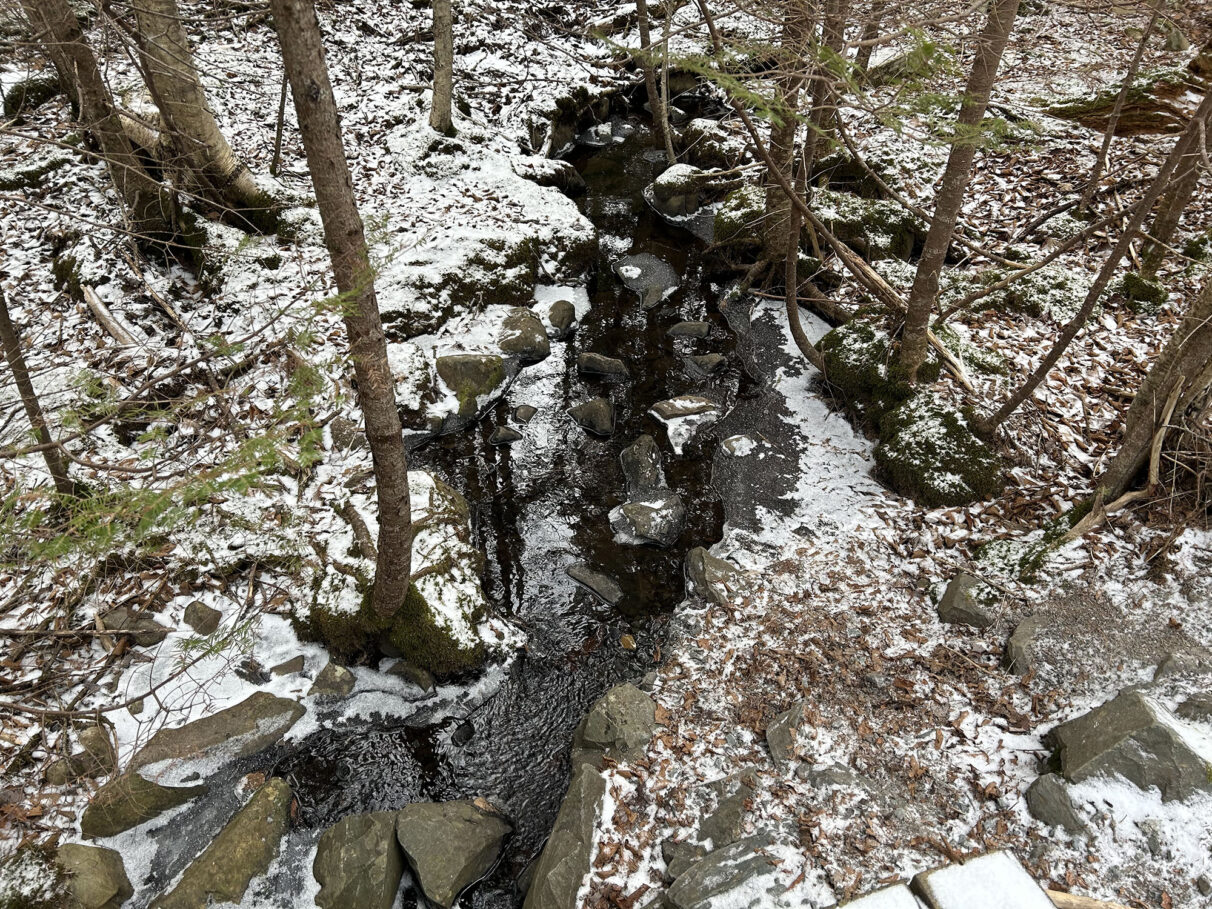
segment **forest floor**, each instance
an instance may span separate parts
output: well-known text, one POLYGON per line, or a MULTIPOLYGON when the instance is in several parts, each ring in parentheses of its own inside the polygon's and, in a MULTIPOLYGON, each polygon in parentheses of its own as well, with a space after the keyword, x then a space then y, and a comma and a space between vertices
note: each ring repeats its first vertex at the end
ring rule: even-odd
MULTIPOLYGON (((1040 881, 1137 906, 1197 905, 1199 877, 1212 875, 1212 796, 1171 803, 1119 781, 1087 782, 1070 789, 1087 827, 1076 837, 1046 828, 1027 813, 1022 795, 1049 757, 1046 733, 1131 685, 1148 684, 1167 654, 1212 652, 1212 533, 1177 500, 1138 507, 1052 554, 1025 580, 1020 569, 1106 465, 1131 394, 1205 275, 1203 269, 1176 267, 1162 275, 1170 299, 1152 313, 1112 296, 1004 435, 1010 481, 1001 497, 967 507, 922 509, 876 483, 870 443, 825 403, 813 370, 789 364, 777 377, 787 423, 801 434, 799 489, 761 532, 731 526, 712 551, 746 571, 747 588, 725 606, 687 601, 678 616, 688 633, 667 647, 652 690, 663 726, 643 759, 614 768, 584 896, 590 905, 646 901, 663 886, 662 841, 691 837, 719 800, 707 783, 741 773, 755 785, 743 828, 776 835, 774 880, 809 905, 825 905, 974 851, 1011 847, 1040 881), (983 630, 940 624, 934 606, 944 584, 963 568, 999 590, 995 624, 983 630), (770 720, 803 698, 810 718, 796 770, 774 765, 761 738, 770 720), (1002 668, 1005 638, 1026 614, 1044 618, 1037 667, 1025 677, 1002 668)), ((48 175, 25 193, 0 193, 4 285, 47 411, 92 416, 142 388, 148 375, 186 369, 219 338, 245 341, 213 369, 256 355, 241 395, 177 407, 170 418, 180 430, 168 449, 156 420, 108 428, 80 439, 78 475, 143 507, 190 472, 203 477, 213 507, 167 533, 159 546, 91 531, 74 552, 0 574, 1 701, 38 706, 4 712, 0 758, 10 770, 0 795, 0 835, 6 843, 75 837, 88 786, 51 787, 41 774, 72 740, 55 710, 106 710, 124 757, 158 729, 237 702, 257 687, 299 698, 306 684, 292 675, 254 684, 239 669, 250 660, 265 668, 302 653, 312 674, 327 661, 319 646, 299 642, 288 618, 304 591, 287 565, 309 557, 310 539, 349 549, 353 535, 332 508, 352 479, 359 506, 369 506, 366 453, 341 449, 327 430, 320 467, 301 465, 300 410, 356 419, 344 362, 316 218, 296 209, 298 239, 247 238, 214 223, 207 232, 226 252, 203 289, 191 274, 133 259, 122 239, 96 227, 117 219, 102 167, 71 145, 70 112, 60 98, 0 136, 0 171, 46 163, 48 175), (93 618, 116 604, 155 609, 173 623, 198 599, 218 608, 236 630, 214 654, 183 631, 154 657, 105 650, 93 618), (137 335, 137 347, 118 350, 70 287, 86 283, 137 335), (283 465, 270 482, 244 483, 233 465, 254 458, 258 439, 272 440, 283 465), (304 349, 321 387, 299 392, 286 345, 304 349), (163 686, 138 715, 116 707, 151 686, 163 686), (71 256, 75 277, 56 280, 51 267, 71 256), (121 475, 88 466, 103 461, 127 468, 121 475)), ((435 155, 424 123, 428 58, 427 10, 359 0, 323 17, 356 189, 384 267, 380 299, 415 318, 427 305, 417 289, 478 265, 486 246, 528 235, 549 246, 575 243, 587 226, 569 201, 518 176, 538 168, 555 102, 581 86, 606 92, 626 77, 588 27, 615 19, 613 3, 577 3, 576 23, 550 24, 568 10, 503 0, 465 11, 456 39, 463 140, 435 155)), ((1055 9, 1022 19, 994 99, 1035 128, 980 156, 963 222, 982 243, 999 248, 1040 213, 1072 197, 1090 169, 1100 135, 1042 114, 1040 101, 1115 86, 1126 40, 1120 16, 1055 9)), ((994 403, 1025 374, 1084 292, 1109 245, 1103 236, 1062 256, 1035 290, 1046 302, 1035 316, 991 310, 962 314, 953 322, 964 348, 999 358, 1001 371, 972 370, 973 394, 942 378, 938 393, 966 403, 994 403)), ((255 173, 268 173, 281 68, 269 29, 224 19, 200 26, 198 52, 219 121, 255 173)), ((901 191, 927 207, 946 151, 930 141, 927 115, 890 130, 851 110, 845 120, 862 147, 898 174, 901 191)), ((1170 139, 1145 135, 1116 141, 1109 178, 1123 180, 1127 198, 1156 167, 1170 139)), ((404 683, 364 671, 347 714, 398 711, 415 693, 404 683)), ((291 114, 277 190, 302 199, 309 189, 291 114)), ((44 467, 29 455, 0 468, 14 515, 44 467)), ((1169 708, 1208 685, 1207 665, 1163 679, 1150 692, 1169 708)), ((139 107, 134 70, 118 59, 109 74, 127 104, 139 107)), ((1183 222, 1187 234, 1212 228, 1205 192, 1183 222)), ((779 306, 758 302, 754 319, 782 335, 779 306)), ((909 267, 889 260, 884 276, 904 289, 913 278, 909 267)), ((1155 51, 1146 65, 1177 67, 1191 54, 1155 51)), ((0 428, 6 446, 24 438, 16 416, 0 428)), ((463 323, 439 335, 438 346, 462 344, 463 323)), ((0 69, 6 90, 33 62, 0 69)), ((1064 236, 1057 233, 1030 238, 1032 256, 1064 236)), ((680 49, 699 49, 706 36, 688 27, 680 49)), ((857 303, 860 291, 843 279, 835 299, 857 303)), ((572 283, 555 261, 541 284, 572 283)), ((397 364, 416 364, 417 350, 401 345, 397 364)))

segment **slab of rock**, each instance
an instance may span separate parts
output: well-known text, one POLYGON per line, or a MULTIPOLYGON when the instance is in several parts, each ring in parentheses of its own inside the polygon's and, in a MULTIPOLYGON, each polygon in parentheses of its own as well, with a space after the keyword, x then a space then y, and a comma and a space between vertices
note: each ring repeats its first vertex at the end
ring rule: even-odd
POLYGON ((574 406, 567 411, 576 423, 586 430, 594 434, 605 437, 613 434, 615 423, 615 416, 613 404, 607 399, 599 397, 574 406))
POLYGON ((656 705, 650 696, 631 683, 623 683, 612 688, 596 702, 576 729, 573 740, 573 764, 585 762, 597 765, 603 756, 618 761, 634 760, 642 756, 656 728, 656 705))
POLYGON ((698 395, 683 395, 661 401, 653 406, 652 411, 659 417, 666 420, 687 416, 692 416, 719 410, 719 405, 711 399, 698 395))
POLYGON ((753 887, 754 881, 767 876, 773 877, 775 870, 764 850, 773 846, 773 839, 763 834, 750 837, 715 851, 691 865, 686 871, 679 875, 667 892, 666 899, 672 909, 710 909, 713 902, 725 902, 736 909, 748 909, 769 904, 769 897, 762 888, 753 887), (738 893, 744 887, 745 895, 738 893))
POLYGON ((670 492, 651 494, 642 501, 626 503, 611 510, 610 521, 617 542, 628 544, 647 544, 665 547, 673 545, 681 535, 686 523, 686 511, 680 495, 670 492))
POLYGON ((133 890, 126 873, 123 861, 119 853, 111 849, 71 843, 60 846, 57 852, 56 861, 69 875, 68 887, 80 909, 116 909, 133 895, 133 890))
POLYGON ((539 317, 529 309, 515 308, 508 313, 503 321, 498 343, 500 350, 507 355, 515 356, 523 362, 538 362, 550 355, 550 341, 545 327, 539 317))
POLYGON ((184 614, 184 621, 199 635, 208 636, 216 631, 222 618, 222 612, 199 601, 194 601, 187 605, 184 614))
POLYGON ((689 842, 676 842, 672 840, 667 840, 661 844, 662 856, 666 864, 664 876, 666 883, 671 883, 697 861, 707 855, 708 851, 703 845, 689 842))
POLYGON ((147 780, 132 771, 128 772, 102 786, 93 796, 81 817, 81 834, 88 839, 109 837, 130 829, 154 818, 165 811, 183 804, 205 793, 208 787, 204 785, 181 787, 167 787, 147 780))
POLYGON ((514 417, 519 423, 528 424, 538 412, 536 408, 530 405, 523 404, 518 406, 514 412, 514 417))
POLYGON ((498 426, 494 430, 489 439, 489 445, 500 447, 512 445, 523 438, 522 434, 510 427, 504 426, 498 426))
POLYGON ((629 499, 634 499, 654 490, 664 489, 666 485, 659 449, 651 436, 645 434, 638 437, 636 441, 620 453, 620 461, 626 481, 626 488, 629 499))
POLYGON ((130 635, 137 646, 148 647, 155 646, 163 641, 172 630, 158 622, 148 613, 136 612, 126 607, 120 607, 111 611, 100 619, 105 630, 130 635))
POLYGON ((710 323, 703 321, 683 321, 677 323, 670 328, 667 333, 670 337, 681 338, 704 339, 709 336, 711 329, 710 323))
POLYGON ((731 590, 735 590, 741 577, 741 572, 728 562, 712 555, 703 547, 695 547, 688 552, 685 561, 685 574, 690 592, 717 604, 722 605, 728 602, 731 590))
POLYGON ((132 758, 130 768, 134 770, 167 760, 196 759, 221 754, 231 760, 257 753, 277 742, 305 714, 305 708, 293 700, 277 697, 267 692, 257 692, 238 704, 174 729, 161 729, 132 758))
POLYGON ((78 740, 83 750, 63 759, 55 761, 46 769, 46 781, 52 785, 65 785, 83 778, 94 778, 111 774, 117 771, 117 758, 109 732, 104 726, 96 725, 82 730, 79 734, 78 740))
POLYGON ((911 882, 912 890, 932 909, 969 909, 995 906, 999 909, 1054 909, 1053 903, 1010 852, 1000 851, 982 855, 959 864, 950 865, 916 875, 911 882))
POLYGON ((1093 777, 1118 775, 1141 788, 1158 787, 1164 801, 1184 798, 1199 791, 1212 791, 1212 757, 1179 719, 1138 691, 1129 690, 1082 716, 1057 726, 1053 733, 1059 749, 1062 775, 1071 782, 1080 782, 1093 777))
POLYGON ((1193 720, 1199 722, 1212 722, 1212 693, 1205 693, 1192 696, 1179 705, 1176 710, 1177 716, 1187 720, 1193 720))
POLYGON ((700 840, 710 841, 713 850, 732 844, 742 838, 746 801, 753 795, 752 790, 740 785, 733 793, 720 799, 716 809, 700 825, 698 835, 700 840))
POLYGON ((602 573, 595 571, 583 563, 579 563, 566 569, 566 574, 575 581, 589 590, 605 602, 612 606, 617 605, 622 601, 624 594, 622 589, 614 579, 602 573))
POLYGON ((614 269, 625 286, 639 296, 641 304, 645 309, 651 309, 658 305, 680 286, 680 278, 676 270, 667 262, 649 253, 642 253, 624 257, 614 264, 614 269))
POLYGON ((497 814, 482 810, 472 802, 457 801, 438 803, 416 803, 405 806, 397 813, 396 834, 407 861, 427 899, 443 909, 450 909, 462 891, 485 877, 495 865, 504 839, 512 830, 510 824, 497 814))
POLYGON ((684 358, 693 371, 705 376, 715 373, 727 362, 727 357, 718 353, 708 353, 708 354, 688 356, 684 358))
POLYGON ((604 778, 589 765, 575 765, 569 789, 562 803, 550 836, 535 866, 531 884, 527 891, 523 909, 566 909, 577 904, 577 897, 583 878, 590 870, 594 854, 593 837, 606 787, 604 778))
POLYGON ((921 909, 921 905, 908 887, 902 883, 891 887, 884 888, 843 904, 844 909, 921 909))
POLYGON ((272 778, 262 786, 232 818, 208 847, 184 871, 176 887, 152 903, 152 909, 204 909, 212 903, 241 903, 251 879, 265 873, 278 853, 281 840, 288 828, 291 790, 282 778, 272 778))
POLYGON ((356 677, 351 671, 335 662, 330 661, 318 675, 308 692, 308 696, 339 697, 346 697, 351 694, 356 684, 356 677))
POLYGON ((1026 675, 1033 668, 1033 649, 1036 642, 1036 638, 1042 628, 1042 621, 1036 616, 1028 616, 1017 625, 1007 643, 1004 659, 1006 667, 1012 671, 1026 675))
POLYGON ((631 376, 629 370, 624 360, 595 353, 587 352, 578 355, 577 364, 578 372, 584 375, 609 377, 614 378, 627 378, 631 376))
POLYGON ((777 716, 768 724, 765 735, 769 751, 776 765, 781 768, 785 766, 795 757, 797 737, 804 720, 804 704, 801 700, 792 707, 777 716))
POLYGON ((560 300, 552 304, 548 312, 548 321, 556 337, 561 339, 567 337, 573 329, 576 318, 575 307, 570 301, 560 300))
POLYGON ((305 666, 305 661, 303 655, 298 655, 288 660, 271 667, 270 672, 272 676, 280 676, 301 673, 305 666))
POLYGON ((1076 810, 1063 780, 1058 774, 1048 773, 1037 778, 1027 789, 1025 795, 1026 804, 1031 815, 1041 822, 1052 827, 1060 827, 1071 833, 1080 833, 1084 828, 1083 820, 1076 810))
POLYGON ((479 411, 481 400, 489 397, 504 384, 506 377, 503 360, 499 356, 488 355, 456 354, 438 357, 435 364, 438 375, 449 389, 456 395, 459 404, 458 415, 465 419, 474 418, 479 411))
POLYGON ((396 812, 377 812, 347 817, 325 831, 320 837, 313 866, 313 876, 322 885, 314 900, 321 909, 392 909, 403 873, 403 855, 396 837, 396 812))
POLYGON ((987 628, 994 622, 993 614, 984 601, 988 593, 988 588, 978 579, 966 573, 960 572, 950 581, 938 606, 937 612, 941 622, 949 624, 966 624, 979 629, 987 628))

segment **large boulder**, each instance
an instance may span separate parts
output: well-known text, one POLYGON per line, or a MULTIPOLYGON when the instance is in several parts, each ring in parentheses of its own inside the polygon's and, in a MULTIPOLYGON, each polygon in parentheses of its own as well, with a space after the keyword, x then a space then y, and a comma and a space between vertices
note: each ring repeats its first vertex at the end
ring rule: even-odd
POLYGON ((776 871, 765 850, 773 846, 773 840, 767 834, 758 834, 714 851, 705 857, 695 862, 675 880, 666 895, 667 903, 674 909, 711 909, 712 905, 726 904, 737 909, 756 909, 770 904, 770 896, 763 885, 767 878, 772 885, 776 871))
POLYGON ((273 778, 260 788, 233 817, 209 846, 186 868, 175 887, 152 903, 152 909, 204 909, 213 903, 241 903, 251 879, 265 873, 278 853, 280 842, 288 829, 292 796, 290 788, 283 779, 273 778))
POLYGON ((435 364, 438 376, 457 399, 457 416, 463 420, 473 419, 505 383, 507 377, 503 359, 496 355, 453 354, 438 357, 435 364))
POLYGON ((168 787, 147 780, 132 770, 99 788, 81 816, 81 832, 84 837, 90 839, 112 836, 139 825, 206 792, 207 786, 168 787))
POLYGON ((416 803, 405 806, 396 815, 396 834, 404 855, 428 901, 443 909, 450 909, 462 891, 485 877, 495 865, 504 839, 511 831, 511 825, 497 814, 483 810, 471 802, 458 801, 439 803, 416 803))
POLYGON ((633 760, 643 755, 656 727, 655 704, 651 697, 631 683, 623 683, 611 689, 596 702, 576 730, 573 741, 573 765, 583 762, 597 764, 604 757, 617 761, 633 760))
POLYGON ((396 838, 396 812, 377 812, 347 817, 328 829, 320 837, 313 866, 313 874, 322 887, 314 900, 321 909, 392 909, 403 873, 403 856, 396 838))
POLYGON ((689 164, 675 164, 666 169, 651 186, 651 193, 648 197, 655 210, 663 216, 673 219, 685 218, 693 215, 698 211, 700 203, 699 194, 706 176, 702 170, 689 164))
POLYGON ((575 765, 569 789, 563 801, 550 836, 536 865, 531 884, 524 903, 524 909, 567 909, 577 904, 577 896, 585 876, 590 870, 594 850, 593 837, 606 787, 605 779, 589 765, 575 765))
POLYGON ((1212 791, 1212 751, 1206 740, 1183 722, 1139 691, 1125 690, 1110 701, 1079 717, 1058 726, 1053 733, 1059 752, 1062 773, 1068 781, 1077 782, 1100 776, 1119 776, 1143 789, 1154 787, 1160 790, 1163 801, 1185 798, 1195 793, 1212 791))
POLYGON ((529 309, 515 308, 508 313, 503 321, 498 342, 499 349, 507 355, 516 357, 523 362, 530 363, 541 361, 550 354, 550 344, 545 326, 536 314, 529 309))
POLYGON ((133 889, 127 876, 122 858, 118 852, 107 848, 71 843, 59 847, 56 861, 68 874, 68 886, 80 909, 116 909, 133 895, 133 889))

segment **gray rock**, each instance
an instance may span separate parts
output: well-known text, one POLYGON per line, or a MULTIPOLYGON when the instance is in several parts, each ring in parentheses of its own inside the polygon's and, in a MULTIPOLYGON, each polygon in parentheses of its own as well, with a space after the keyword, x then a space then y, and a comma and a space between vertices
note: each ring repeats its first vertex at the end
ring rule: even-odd
POLYGON ((677 493, 667 492, 662 493, 651 493, 642 501, 627 503, 610 511, 610 521, 618 542, 640 544, 650 544, 665 547, 673 545, 681 535, 686 523, 686 511, 681 498, 677 493))
POLYGON ((495 446, 506 446, 511 445, 523 438, 521 433, 507 426, 497 426, 490 437, 489 444, 495 446))
POLYGON ((863 782, 860 777, 848 768, 835 764, 831 764, 818 769, 810 763, 806 762, 798 765, 795 771, 797 778, 811 784, 814 788, 821 789, 835 786, 842 787, 848 786, 855 787, 863 787, 863 782))
POLYGON ((271 667, 270 672, 272 676, 280 676, 301 673, 305 666, 305 661, 303 655, 297 655, 297 656, 271 667))
POLYGON ((752 796, 752 792, 742 785, 734 793, 721 799, 716 809, 701 824, 698 833, 699 838, 704 841, 710 840, 713 850, 729 845, 740 839, 742 835, 746 800, 752 796))
POLYGON ((1176 714, 1183 719, 1201 722, 1212 722, 1212 694, 1198 694, 1189 698, 1177 707, 1176 714))
POLYGON ((628 497, 633 498, 652 491, 665 488, 665 479, 661 465, 661 457, 658 447, 651 436, 645 434, 638 437, 634 443, 621 452, 620 461, 625 478, 628 497))
POLYGON ((281 840, 288 828, 292 791, 283 779, 274 778, 267 781, 232 818, 215 839, 185 870, 175 888, 152 903, 152 909, 204 909, 212 903, 240 903, 252 879, 265 873, 278 853, 281 840))
POLYGON ((630 373, 626 364, 620 359, 590 352, 579 354, 577 362, 578 372, 584 375, 601 376, 616 378, 628 378, 630 373))
POLYGON ((775 873, 768 857, 762 850, 772 847, 773 841, 769 835, 762 834, 753 836, 716 851, 694 863, 686 871, 679 875, 667 892, 666 898, 672 909, 710 909, 712 902, 743 887, 753 895, 747 902, 729 900, 728 905, 740 909, 767 905, 768 899, 763 888, 752 887, 753 880, 775 873))
POLYGON ((474 418, 479 411, 481 399, 489 398, 505 383, 506 375, 503 359, 494 355, 479 355, 457 354, 438 357, 435 364, 436 371, 443 382, 457 397, 459 404, 458 416, 464 419, 474 418))
POLYGON ((1202 650, 1184 650, 1167 653, 1159 663, 1153 677, 1153 681, 1160 681, 1167 678, 1205 671, 1212 666, 1212 655, 1202 650))
POLYGON ((716 353, 708 353, 708 354, 688 356, 684 358, 687 363, 691 368, 692 372, 705 376, 715 373, 727 362, 727 358, 723 355, 716 353))
POLYGON ((156 817, 163 812, 183 804, 205 793, 209 787, 202 785, 175 788, 163 786, 145 779, 132 771, 128 772, 102 786, 93 796, 81 817, 81 834, 88 839, 109 837, 130 829, 156 817))
POLYGON ((435 688, 436 682, 432 674, 422 668, 413 665, 403 660, 399 660, 389 669, 388 673, 405 679, 426 692, 432 692, 435 688))
POLYGON ((697 395, 684 395, 661 401, 653 406, 652 411, 661 418, 666 420, 681 417, 701 414, 719 410, 719 405, 711 399, 697 395))
POLYGON ((607 399, 598 397, 584 403, 576 405, 569 409, 568 413, 577 424, 591 433, 604 437, 613 434, 615 423, 615 416, 613 404, 607 399))
POLYGON ((503 321, 498 345, 503 353, 516 357, 523 362, 537 362, 546 358, 550 353, 550 344, 545 327, 540 319, 529 309, 515 308, 508 313, 503 321))
POLYGON ((368 445, 366 436, 353 421, 343 416, 337 415, 330 424, 330 431, 334 448, 338 451, 357 450, 365 449, 368 445))
POLYGON ((133 890, 126 873, 123 861, 119 853, 111 849, 71 843, 60 846, 57 852, 56 862, 70 875, 68 886, 78 905, 78 909, 116 909, 133 895, 133 890))
POLYGON ((683 321, 675 324, 667 332, 670 337, 681 338, 704 339, 709 336, 711 329, 710 323, 703 321, 683 321))
POLYGON ((216 631, 222 619, 222 613, 218 610, 208 606, 200 601, 194 601, 186 606, 184 613, 184 620, 198 635, 207 636, 216 631))
POLYGON ((579 563, 566 569, 566 574, 575 581, 589 590, 605 602, 613 606, 618 605, 624 597, 624 592, 617 582, 612 578, 602 573, 593 570, 583 563, 579 563))
POLYGON ((391 909, 398 891, 403 872, 403 856, 396 837, 396 812, 377 812, 347 817, 325 831, 319 839, 313 866, 314 877, 322 885, 314 900, 321 909, 391 909))
POLYGON ((1006 667, 1012 671, 1022 674, 1028 674, 1034 665, 1032 652, 1038 635, 1042 627, 1042 621, 1036 616, 1028 616, 1019 623, 1010 637, 1007 643, 1004 659, 1006 667))
POLYGON ((590 870, 593 857, 593 835, 605 790, 605 779, 590 766, 575 764, 569 789, 563 801, 550 836, 534 869, 531 885, 528 889, 523 909, 566 909, 576 905, 578 892, 585 875, 590 870))
POLYGON ((1200 894, 1206 897, 1212 896, 1212 879, 1207 875, 1201 875, 1196 881, 1196 887, 1200 894))
POLYGON ((201 758, 220 753, 232 759, 258 753, 276 742, 305 714, 305 709, 295 701, 277 697, 267 692, 256 692, 241 703, 177 728, 159 730, 132 759, 130 767, 134 770, 163 761, 201 758))
POLYGON ((130 635, 137 646, 148 647, 155 646, 163 641, 172 630, 156 621, 150 614, 134 611, 126 607, 120 607, 111 611, 100 619, 105 631, 111 631, 130 635))
POLYGON ((639 296, 641 304, 645 309, 650 309, 658 305, 674 290, 680 285, 680 278, 674 268, 667 262, 649 253, 641 253, 624 257, 614 264, 614 269, 625 286, 639 296))
POLYGON ((697 861, 707 855, 708 850, 702 845, 689 842, 676 842, 672 840, 666 840, 661 845, 662 856, 666 865, 664 878, 667 883, 671 883, 688 869, 697 861))
POLYGON ((450 909, 461 892, 487 875, 495 865, 504 839, 513 829, 501 816, 479 809, 473 802, 415 803, 406 806, 397 813, 396 834, 407 861, 427 899, 443 909, 450 909))
POLYGON ((776 765, 781 768, 795 757, 797 739, 799 730, 804 720, 804 702, 800 701, 790 708, 777 716, 768 724, 765 735, 769 751, 776 765))
POLYGON ((696 547, 687 553, 685 564, 685 573, 691 593, 720 605, 727 603, 729 599, 729 592, 737 587, 742 573, 729 563, 712 555, 704 547, 696 547))
POLYGON ((988 628, 995 620, 984 602, 989 589, 978 579, 966 573, 960 572, 950 581, 938 606, 938 615, 941 622, 952 624, 966 624, 979 629, 988 628))
POLYGON ((1054 909, 1052 902, 1011 853, 1000 851, 985 854, 958 864, 953 864, 917 874, 911 882, 911 889, 933 909, 967 909, 971 907, 996 906, 1006 909, 1054 909))
POLYGON ((612 688, 596 702, 576 729, 573 740, 573 763, 586 762, 596 765, 603 756, 616 761, 629 761, 641 757, 646 749, 656 727, 656 705, 650 696, 631 683, 622 683, 612 688))
POLYGON ((46 770, 45 778, 50 785, 63 786, 83 778, 94 778, 114 773, 117 768, 117 757, 109 734, 105 728, 100 726, 91 726, 79 733, 79 742, 84 750, 53 762, 46 770))
POLYGON ((576 319, 575 307, 570 301, 561 300, 552 304, 548 313, 548 320, 557 338, 566 338, 572 330, 576 319))
POLYGON ((318 696, 347 697, 354 689, 356 682, 356 678, 350 670, 334 662, 330 661, 318 675, 308 692, 308 696, 318 696))
POLYGON ((538 412, 536 408, 530 405, 523 404, 518 406, 514 412, 514 417, 519 423, 528 424, 538 412))
POLYGON ((1025 797, 1028 810, 1037 820, 1051 827, 1060 827, 1071 833, 1080 833, 1084 828, 1083 820, 1075 809, 1064 782, 1058 774, 1048 773, 1037 778, 1026 790, 1025 797))
POLYGON ((1180 721, 1138 691, 1125 690, 1110 701, 1082 716, 1058 726, 1053 733, 1059 747, 1062 774, 1070 782, 1079 782, 1093 777, 1118 775, 1141 788, 1158 787, 1164 801, 1184 798, 1198 791, 1212 791, 1212 755, 1204 754, 1180 721))
POLYGON ((699 187, 704 175, 699 168, 684 164, 676 164, 669 168, 652 184, 650 193, 645 194, 657 212, 665 217, 679 219, 693 215, 699 210, 699 187))

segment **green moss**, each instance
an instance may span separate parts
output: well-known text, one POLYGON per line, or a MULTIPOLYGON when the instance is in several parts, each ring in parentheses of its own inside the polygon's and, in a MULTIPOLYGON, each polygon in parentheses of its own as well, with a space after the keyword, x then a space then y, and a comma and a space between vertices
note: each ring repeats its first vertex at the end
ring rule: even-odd
POLYGON ((470 672, 483 664, 486 654, 482 643, 468 649, 453 641, 449 634, 434 622, 431 608, 415 585, 410 589, 403 606, 396 614, 385 638, 407 663, 425 669, 439 679, 470 672))
MULTIPOLYGON (((988 306, 1007 312, 1020 313, 1036 318, 1050 318, 1059 322, 1068 321, 1079 309, 1090 287, 1090 277, 1083 272, 1076 271, 1054 262, 1020 278, 986 298, 988 306)), ((980 278, 989 285, 1006 278, 1007 271, 1000 269, 988 269, 980 278)))
POLYGON ((867 199, 846 193, 827 190, 818 190, 814 198, 816 213, 832 233, 871 260, 893 258, 908 259, 925 243, 926 225, 897 202, 877 199, 867 199))
MULTIPOLYGON (((1181 69, 1164 69, 1141 74, 1129 89, 1117 122, 1116 135, 1158 132, 1179 132, 1185 123, 1171 103, 1190 89, 1201 90, 1191 74, 1181 69)), ((1092 129, 1105 129, 1121 90, 1118 85, 1096 94, 1065 98, 1044 109, 1046 113, 1056 118, 1073 121, 1092 129)))
MULTIPOLYGON (((812 181, 814 185, 856 195, 867 200, 880 200, 888 198, 887 194, 873 176, 845 150, 839 150, 820 159, 814 170, 812 181)), ((900 182, 889 163, 876 157, 868 157, 863 161, 886 185, 895 186, 900 182)))
POLYGON ((714 219, 714 243, 719 244, 761 245, 761 227, 765 213, 765 193, 761 187, 749 183, 729 192, 714 219))
POLYGON ((72 254, 56 255, 52 261, 51 268, 54 288, 58 291, 65 293, 74 301, 83 302, 83 289, 79 262, 76 256, 72 254))
POLYGON ((1137 305, 1133 307, 1139 311, 1156 311, 1167 301, 1169 294, 1157 281, 1147 279, 1134 272, 1130 272, 1124 275, 1120 285, 1120 291, 1128 301, 1137 305))
POLYGON ((25 113, 32 111, 63 92, 57 75, 37 75, 18 81, 9 88, 4 97, 3 110, 5 119, 15 119, 25 113))
POLYGON ((70 894, 65 870, 55 860, 54 852, 46 847, 35 845, 26 845, 0 860, 0 909, 62 909, 76 905, 76 901, 70 894))
POLYGON ((925 393, 921 393, 884 415, 880 422, 880 442, 875 451, 875 459, 883 474, 894 489, 929 507, 960 505, 997 495, 1004 486, 1000 460, 987 444, 975 436, 964 417, 958 411, 925 393))
POLYGON ((70 162, 72 156, 63 153, 36 157, 31 161, 13 168, 0 170, 0 191, 10 191, 38 186, 46 176, 70 162))
POLYGON ((1208 261, 1212 254, 1212 230, 1191 238, 1184 244, 1183 253, 1187 258, 1200 262, 1208 261))
MULTIPOLYGON (((826 364, 825 376, 832 391, 841 404, 873 430, 877 429, 884 414, 900 405, 912 395, 912 387, 896 360, 896 352, 888 334, 866 322, 856 319, 828 333, 818 344, 826 364)), ((918 373, 923 381, 932 381, 938 377, 938 363, 932 356, 918 373)))

